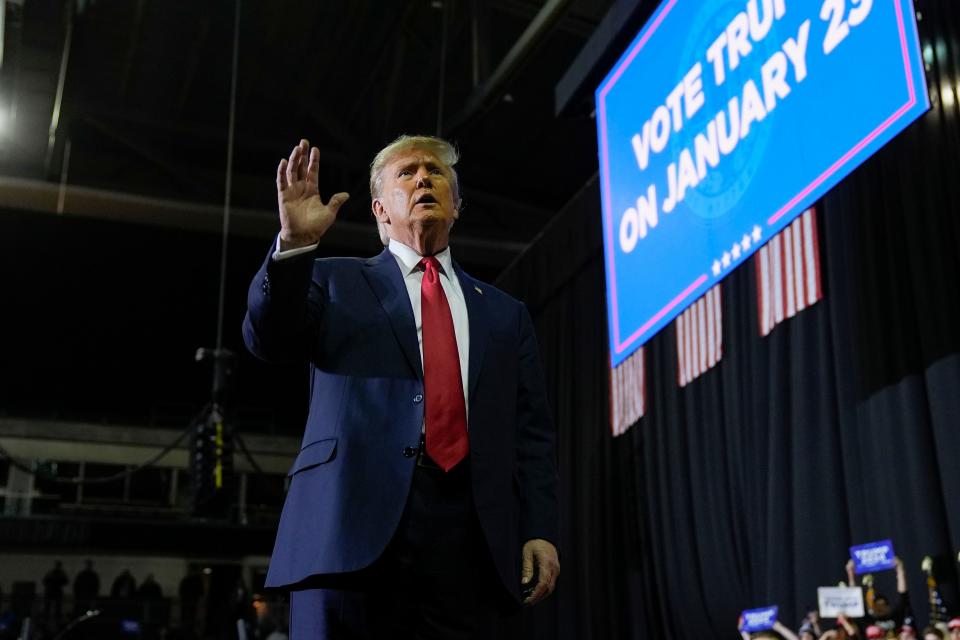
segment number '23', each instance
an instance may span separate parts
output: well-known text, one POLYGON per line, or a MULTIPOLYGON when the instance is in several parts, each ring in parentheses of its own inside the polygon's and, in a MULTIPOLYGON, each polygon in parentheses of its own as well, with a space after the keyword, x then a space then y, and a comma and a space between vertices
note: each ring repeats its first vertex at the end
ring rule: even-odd
POLYGON ((849 0, 849 4, 853 5, 847 13, 848 0, 824 0, 819 15, 822 20, 830 21, 823 44, 824 54, 830 54, 836 46, 842 42, 848 35, 851 27, 856 27, 866 19, 872 8, 873 0, 849 0))

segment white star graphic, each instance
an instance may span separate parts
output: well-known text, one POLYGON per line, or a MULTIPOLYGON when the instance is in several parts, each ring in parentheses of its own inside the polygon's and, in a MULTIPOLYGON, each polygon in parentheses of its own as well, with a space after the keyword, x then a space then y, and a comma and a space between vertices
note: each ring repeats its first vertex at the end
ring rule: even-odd
POLYGON ((762 229, 757 225, 755 225, 752 231, 752 236, 753 242, 759 242, 761 237, 762 229))
POLYGON ((721 265, 719 261, 715 260, 712 265, 712 271, 714 276, 718 276, 720 274, 721 270, 721 265))
POLYGON ((731 256, 729 252, 724 252, 723 256, 722 257, 722 263, 724 268, 728 268, 730 266, 731 260, 731 256))
POLYGON ((739 260, 741 253, 741 248, 739 244, 735 242, 731 248, 731 253, 734 260, 739 260))
POLYGON ((740 244, 743 251, 749 250, 751 243, 751 239, 749 235, 745 234, 741 240, 740 244))

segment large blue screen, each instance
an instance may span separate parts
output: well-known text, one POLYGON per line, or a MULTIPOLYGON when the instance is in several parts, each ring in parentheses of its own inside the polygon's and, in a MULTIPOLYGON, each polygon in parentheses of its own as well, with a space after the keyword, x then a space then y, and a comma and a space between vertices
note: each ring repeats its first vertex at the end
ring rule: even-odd
POLYGON ((929 108, 912 0, 664 0, 596 91, 611 361, 618 364, 862 162, 929 108))

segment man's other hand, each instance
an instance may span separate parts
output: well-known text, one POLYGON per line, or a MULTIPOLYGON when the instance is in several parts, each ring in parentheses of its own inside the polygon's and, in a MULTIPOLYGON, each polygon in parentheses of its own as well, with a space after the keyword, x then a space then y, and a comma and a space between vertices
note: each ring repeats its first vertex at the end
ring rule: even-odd
POLYGON ((350 195, 342 192, 334 194, 325 205, 320 198, 318 186, 319 176, 319 151, 317 147, 310 148, 308 140, 302 139, 298 145, 294 147, 288 159, 281 159, 277 170, 276 181, 281 228, 280 235, 280 250, 287 250, 316 244, 334 222, 339 209, 350 195))
POLYGON ((560 568, 557 551, 554 545, 544 539, 531 539, 524 543, 522 551, 522 572, 521 581, 524 586, 531 580, 534 574, 534 567, 538 567, 538 581, 531 595, 525 600, 523 604, 533 605, 544 599, 554 591, 560 568))

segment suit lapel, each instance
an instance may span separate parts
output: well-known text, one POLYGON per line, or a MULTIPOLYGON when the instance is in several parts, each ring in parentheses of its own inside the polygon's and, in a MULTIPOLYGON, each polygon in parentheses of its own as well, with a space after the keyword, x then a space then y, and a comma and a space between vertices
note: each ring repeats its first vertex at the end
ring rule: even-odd
POLYGON ((363 273, 388 317, 396 337, 411 367, 419 378, 423 378, 415 321, 409 298, 403 277, 394 256, 385 248, 381 254, 366 261, 363 273))
POLYGON ((485 287, 470 277, 460 268, 458 264, 454 263, 454 267, 460 282, 467 308, 470 340, 469 345, 468 390, 470 397, 474 398, 484 355, 487 350, 489 339, 489 324, 488 305, 483 293, 485 287))

